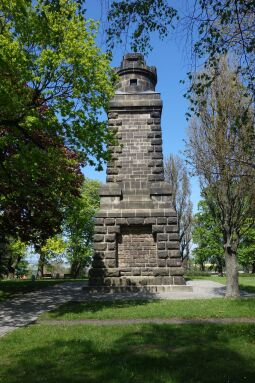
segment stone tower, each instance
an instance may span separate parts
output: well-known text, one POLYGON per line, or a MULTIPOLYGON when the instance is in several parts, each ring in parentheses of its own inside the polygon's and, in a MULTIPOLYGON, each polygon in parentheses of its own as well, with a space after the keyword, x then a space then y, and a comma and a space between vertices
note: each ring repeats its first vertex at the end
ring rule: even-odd
POLYGON ((92 265, 90 272, 90 286, 114 286, 124 288, 128 286, 156 291, 163 285, 167 285, 169 290, 174 290, 174 286, 185 285, 179 250, 179 238, 177 228, 177 218, 171 202, 171 188, 164 180, 163 164, 161 122, 162 101, 159 93, 155 91, 157 80, 156 68, 147 66, 141 54, 126 54, 117 72, 119 76, 119 80, 114 98, 110 102, 109 115, 109 128, 115 130, 119 145, 111 147, 112 159, 108 164, 106 185, 100 190, 100 210, 97 214, 94 239, 94 253, 92 265))

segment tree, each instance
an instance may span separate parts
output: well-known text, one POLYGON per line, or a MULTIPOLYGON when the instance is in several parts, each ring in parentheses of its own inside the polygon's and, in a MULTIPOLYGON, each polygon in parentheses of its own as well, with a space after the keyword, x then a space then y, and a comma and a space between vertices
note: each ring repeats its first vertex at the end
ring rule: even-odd
POLYGON ((198 213, 195 214, 194 218, 192 234, 192 240, 195 245, 198 245, 193 249, 192 253, 195 257, 195 262, 199 264, 201 271, 204 271, 204 266, 205 262, 211 263, 214 267, 217 272, 221 275, 223 274, 224 260, 224 255, 223 238, 219 223, 216 223, 214 218, 211 213, 205 198, 198 203, 198 213))
POLYGON ((4 248, 1 254, 5 255, 1 258, 0 267, 0 277, 7 276, 13 278, 17 273, 18 268, 19 270, 18 275, 23 270, 25 270, 26 263, 24 257, 26 253, 27 247, 27 243, 22 242, 20 239, 17 239, 10 237, 3 243, 2 241, 2 247, 4 244, 4 248), (23 267, 20 266, 23 261, 23 267))
POLYGON ((107 106, 110 98, 113 94, 113 72, 109 64, 110 57, 99 50, 95 43, 97 24, 92 20, 86 21, 79 2, 72 0, 2 0, 0 6, 0 197, 0 224, 1 240, 3 244, 0 259, 4 257, 4 244, 6 236, 20 237, 24 241, 30 241, 39 249, 49 237, 56 235, 60 230, 64 208, 70 204, 73 197, 78 196, 82 178, 80 167, 83 163, 97 164, 100 169, 103 160, 109 156, 105 146, 112 141, 112 133, 106 129, 107 125, 100 115, 107 106))
POLYGON ((98 192, 100 185, 99 181, 92 180, 85 178, 80 199, 73 200, 73 204, 66 209, 63 230, 64 236, 66 239, 66 254, 71 266, 71 273, 76 278, 84 267, 89 265, 92 254, 92 248, 94 229, 94 217, 99 207, 100 198, 98 192))
POLYGON ((192 216, 192 204, 190 198, 191 192, 190 187, 190 183, 187 170, 184 161, 178 156, 170 155, 165 162, 164 170, 165 176, 166 181, 171 185, 172 189, 172 193, 173 205, 177 213, 178 225, 178 229, 180 237, 180 252, 182 261, 188 260, 190 251, 191 236, 192 216))
MULTIPOLYGON (((213 76, 207 71, 195 87, 193 79, 196 75, 197 69, 202 63, 206 69, 213 68, 217 69, 221 55, 234 56, 237 62, 236 72, 242 79, 255 104, 255 4, 254 0, 200 0, 193 2, 191 6, 189 1, 184 2, 185 7, 177 6, 176 1, 172 7, 170 0, 160 0, 156 1, 150 0, 132 0, 126 1, 120 0, 110 2, 108 14, 108 40, 111 50, 115 44, 129 43, 132 50, 147 53, 152 49, 151 39, 153 33, 157 33, 162 40, 169 35, 171 30, 177 26, 184 36, 183 43, 191 53, 191 59, 193 63, 193 72, 188 72, 188 77, 191 81, 186 96, 192 104, 186 117, 191 117, 195 112, 200 113, 196 105, 196 96, 199 96, 200 88, 208 87, 220 75, 217 70, 213 72, 213 76)), ((248 162, 249 166, 254 167, 255 154, 252 152, 248 162)))
POLYGON ((62 261, 63 259, 66 248, 66 245, 64 239, 59 235, 47 239, 44 245, 40 247, 38 251, 39 255, 38 267, 37 276, 39 278, 43 277, 44 271, 44 267, 48 265, 53 261, 62 261))
POLYGON ((205 195, 209 209, 216 222, 220 222, 220 226, 223 237, 227 279, 227 288, 226 295, 230 297, 239 296, 237 260, 237 252, 241 237, 241 229, 249 217, 254 218, 254 203, 255 175, 246 163, 247 153, 243 146, 250 145, 249 139, 254 135, 253 118, 253 112, 245 88, 234 73, 229 69, 226 60, 222 60, 218 69, 219 74, 209 89, 205 88, 196 100, 199 111, 199 116, 191 121, 187 147, 187 154, 195 172, 199 176, 202 189, 205 195))
POLYGON ((240 242, 240 244, 238 250, 238 259, 239 263, 243 266, 244 269, 249 271, 250 267, 252 273, 255 273, 255 225, 254 223, 250 224, 251 219, 247 218, 247 222, 244 226, 243 231, 244 233, 240 242))
POLYGON ((45 132, 56 132, 58 137, 62 138, 66 146, 79 154, 84 160, 94 163, 92 156, 101 164, 102 159, 108 159, 108 152, 104 150, 113 134, 106 129, 106 122, 100 118, 102 109, 106 109, 114 90, 113 83, 113 70, 109 67, 110 56, 101 52, 95 43, 97 24, 91 19, 86 21, 78 1, 72 0, 2 0, 0 7, 0 31, 1 35, 0 58, 1 65, 0 80, 0 126, 14 129, 30 138, 34 129, 41 129, 45 132), (43 123, 40 117, 43 109, 43 123))

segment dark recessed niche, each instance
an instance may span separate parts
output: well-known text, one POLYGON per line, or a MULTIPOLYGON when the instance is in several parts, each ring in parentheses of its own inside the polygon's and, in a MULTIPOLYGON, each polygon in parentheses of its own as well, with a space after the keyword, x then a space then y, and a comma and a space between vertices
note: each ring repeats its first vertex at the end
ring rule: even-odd
POLYGON ((130 79, 130 85, 137 85, 137 79, 130 79))

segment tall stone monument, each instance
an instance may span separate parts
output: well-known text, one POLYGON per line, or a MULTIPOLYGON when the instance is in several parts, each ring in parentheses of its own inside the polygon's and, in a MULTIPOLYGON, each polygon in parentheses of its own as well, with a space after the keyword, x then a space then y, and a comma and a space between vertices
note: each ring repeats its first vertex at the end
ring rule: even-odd
POLYGON ((171 188, 164 180, 162 145, 161 121, 162 101, 159 93, 155 91, 157 80, 156 68, 147 66, 142 55, 133 53, 124 55, 121 65, 117 70, 119 80, 114 98, 110 102, 109 115, 109 128, 115 130, 119 145, 111 147, 112 159, 108 162, 106 185, 101 188, 100 193, 101 202, 99 211, 95 219, 94 254, 89 276, 89 285, 99 288, 107 286, 125 289, 127 286, 155 291, 162 290, 174 290, 176 285, 188 288, 185 284, 179 249, 179 239, 177 227, 177 217, 172 205, 171 194, 171 188))

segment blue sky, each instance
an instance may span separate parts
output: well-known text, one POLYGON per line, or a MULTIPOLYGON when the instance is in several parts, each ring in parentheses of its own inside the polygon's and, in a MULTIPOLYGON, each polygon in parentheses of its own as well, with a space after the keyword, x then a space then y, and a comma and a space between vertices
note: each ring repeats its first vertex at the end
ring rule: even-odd
MULTIPOLYGON (((190 63, 187 57, 183 41, 179 36, 179 39, 175 37, 160 42, 157 38, 153 38, 153 50, 146 59, 148 65, 157 67, 158 81, 156 90, 161 93, 161 97, 163 101, 163 110, 161 123, 163 136, 163 150, 165 159, 170 153, 182 155, 185 147, 184 141, 186 137, 188 122, 186 121, 185 114, 189 105, 183 95, 185 92, 185 86, 179 81, 186 79, 186 74, 190 68, 190 63)), ((87 16, 97 20, 100 18, 100 0, 87 0, 87 16)), ((197 180, 193 176, 191 179, 193 208, 196 212, 198 202, 200 198, 200 188, 197 180)), ((101 172, 96 172, 93 168, 87 167, 84 170, 85 176, 105 182, 105 171, 101 172)), ((123 55, 125 52, 122 47, 117 47, 113 53, 113 66, 119 66, 123 55)), ((102 40, 99 36, 98 42, 100 46, 102 40)))

